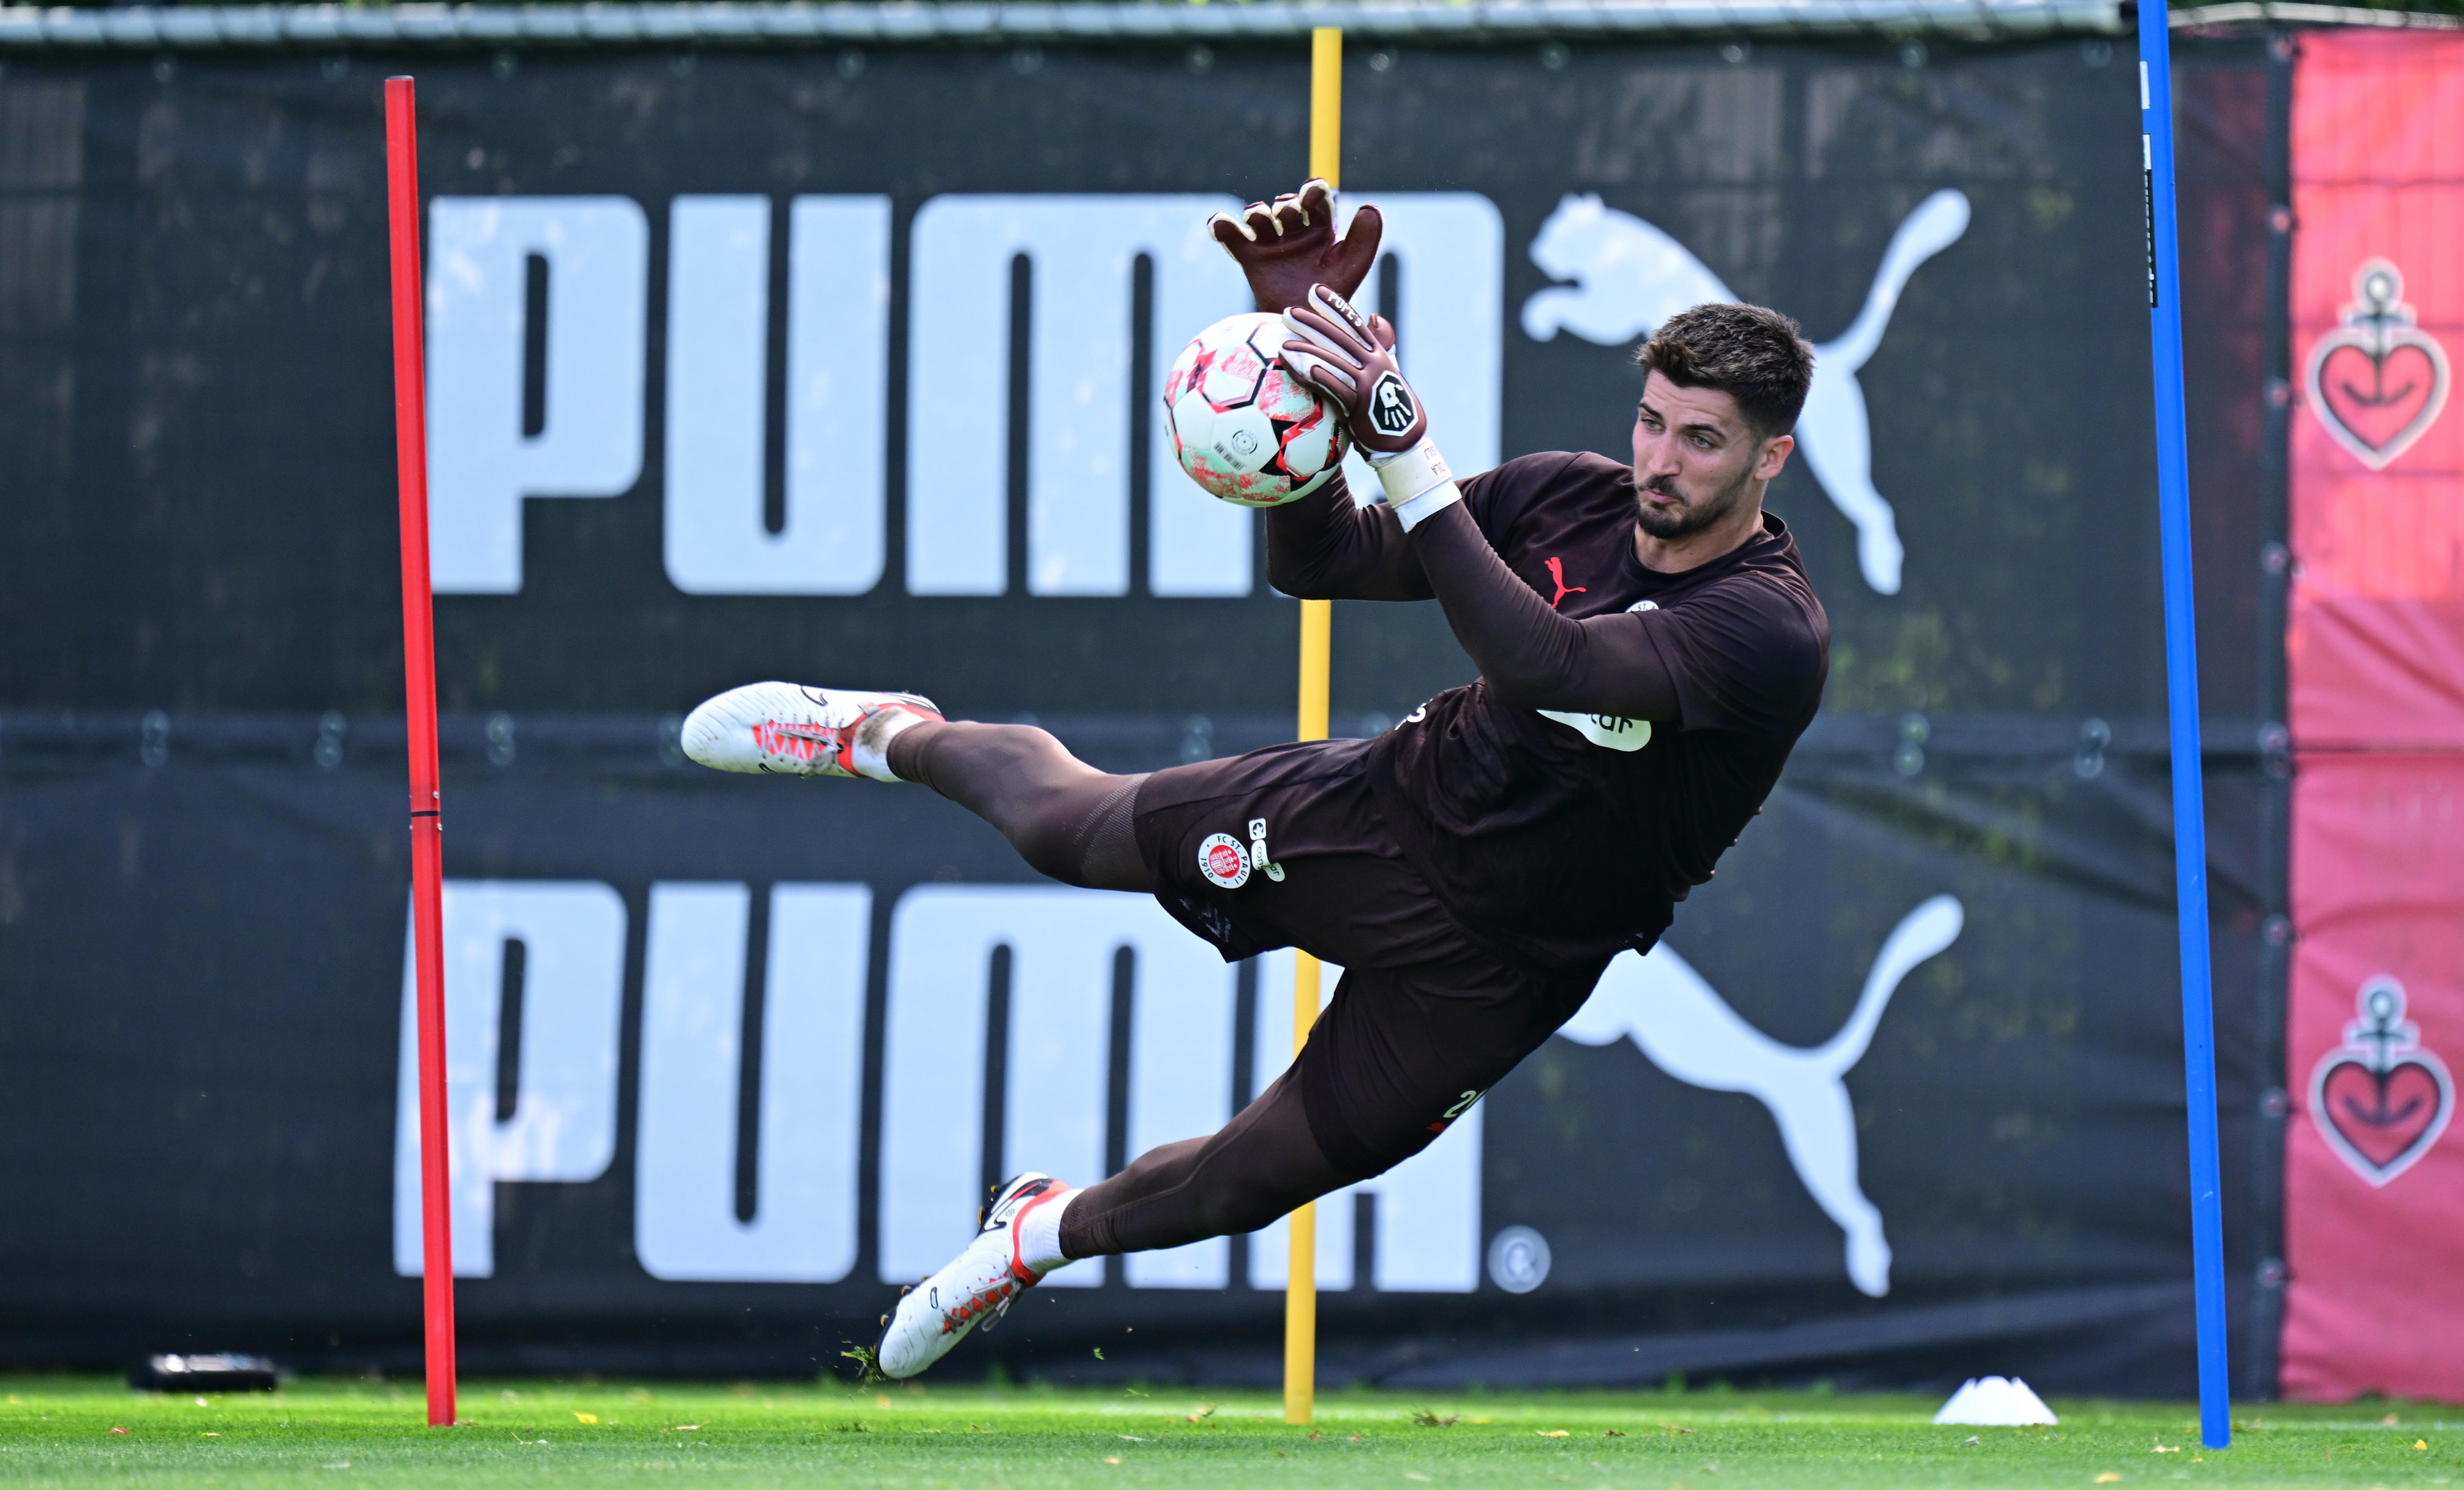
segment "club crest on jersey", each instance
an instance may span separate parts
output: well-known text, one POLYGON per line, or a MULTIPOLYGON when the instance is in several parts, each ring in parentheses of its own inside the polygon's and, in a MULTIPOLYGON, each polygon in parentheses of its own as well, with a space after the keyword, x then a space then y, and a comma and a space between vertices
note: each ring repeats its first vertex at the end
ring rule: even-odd
POLYGON ((1419 415, 1408 387, 1397 374, 1389 370, 1380 376, 1371 391, 1369 414, 1372 425, 1384 435, 1398 436, 1409 431, 1419 415))
POLYGON ((1247 882, 1251 873, 1251 858, 1246 847, 1231 834, 1218 832, 1205 838, 1199 847, 1198 859, 1200 872, 1211 883, 1227 890, 1239 889, 1247 882))

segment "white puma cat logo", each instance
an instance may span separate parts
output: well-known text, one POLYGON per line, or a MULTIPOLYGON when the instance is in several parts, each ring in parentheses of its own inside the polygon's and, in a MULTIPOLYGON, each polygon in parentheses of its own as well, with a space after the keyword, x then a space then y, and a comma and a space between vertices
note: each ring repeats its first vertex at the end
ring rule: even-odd
POLYGON ((1880 1212, 1859 1188, 1855 1117, 1841 1078, 1864 1054, 1889 999, 1907 971, 1951 945, 1962 928, 1965 913, 1956 898, 1941 894, 1919 904, 1886 938, 1847 1023, 1825 1044, 1809 1050, 1779 1043, 1746 1022, 1664 942, 1644 957, 1628 952, 1616 958, 1584 1007, 1558 1033, 1580 1043, 1597 1046, 1629 1036, 1657 1066, 1681 1080, 1715 1091, 1749 1093, 1771 1110, 1793 1167, 1810 1194, 1846 1234, 1846 1265, 1852 1283, 1876 1298, 1888 1293, 1891 1256, 1880 1212))
MULTIPOLYGON (((1891 507, 1871 484, 1871 432, 1857 374, 1879 345, 1902 290, 1918 266, 1963 235, 1971 214, 1969 200, 1957 189, 1934 192, 1903 221, 1886 249, 1859 315, 1836 340, 1816 346, 1813 385, 1795 432, 1811 470, 1837 508, 1858 529, 1860 570, 1870 587, 1882 594, 1898 592, 1903 556, 1891 507)), ((1679 241, 1641 218, 1605 207, 1597 195, 1567 195, 1543 225, 1529 251, 1533 261, 1554 278, 1577 282, 1535 292, 1523 306, 1522 326, 1533 340, 1550 341, 1563 327, 1602 345, 1638 339, 1683 309, 1738 298, 1679 241)))

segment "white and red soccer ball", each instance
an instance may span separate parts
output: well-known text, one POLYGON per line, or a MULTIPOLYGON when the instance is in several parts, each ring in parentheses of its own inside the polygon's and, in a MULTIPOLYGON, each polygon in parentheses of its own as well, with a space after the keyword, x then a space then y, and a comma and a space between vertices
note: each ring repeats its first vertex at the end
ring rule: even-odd
POLYGON ((1276 353, 1289 334, 1278 317, 1252 312, 1227 318, 1203 330, 1183 350, 1165 378, 1166 429, 1181 467, 1207 492, 1224 500, 1250 507, 1274 507, 1316 491, 1340 466, 1348 446, 1339 410, 1283 366, 1276 353))

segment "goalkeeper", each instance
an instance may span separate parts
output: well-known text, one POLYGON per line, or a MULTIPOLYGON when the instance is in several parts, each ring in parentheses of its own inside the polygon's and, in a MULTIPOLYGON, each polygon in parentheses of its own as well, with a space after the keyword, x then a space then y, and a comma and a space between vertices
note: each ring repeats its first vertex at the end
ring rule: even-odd
POLYGON ((992 822, 1038 871, 1071 885, 1147 893, 1229 961, 1295 945, 1346 969, 1294 1064, 1216 1134, 1162 1145, 1083 1190, 1030 1172, 996 1189, 974 1242, 886 1316, 875 1355, 887 1375, 914 1375, 1052 1269, 1073 1260, 1245 1232, 1416 1154, 1574 1012, 1617 952, 1650 947, 1761 806, 1819 701, 1827 668, 1828 624, 1786 527, 1762 498, 1788 460, 1813 353, 1788 317, 1748 304, 1699 305, 1665 322, 1645 344, 1630 465, 1589 454, 1531 454, 1458 482, 1446 469, 1381 318, 1361 318, 1348 301, 1375 259, 1379 221, 1369 207, 1337 237, 1331 192, 1318 184, 1212 225, 1246 275, 1260 309, 1287 319, 1286 365, 1334 401, 1379 477, 1383 500, 1356 508, 1340 478, 1266 515, 1269 579, 1297 597, 1437 602, 1481 676, 1429 701, 1378 738, 1296 744, 1132 776, 1097 772, 1034 726, 945 721, 924 698, 770 683, 736 688, 698 706, 683 730, 687 753, 715 768, 919 782, 992 822))

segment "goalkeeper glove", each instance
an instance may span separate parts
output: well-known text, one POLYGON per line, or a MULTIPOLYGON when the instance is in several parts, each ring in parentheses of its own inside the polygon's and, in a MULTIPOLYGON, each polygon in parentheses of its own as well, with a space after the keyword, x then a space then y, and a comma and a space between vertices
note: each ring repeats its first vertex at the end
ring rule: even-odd
POLYGON ((1283 320, 1294 338, 1284 343, 1281 360, 1295 375, 1311 384, 1343 411, 1347 427, 1378 476, 1388 504, 1396 510, 1406 531, 1463 497, 1444 461, 1427 435, 1427 413, 1399 368, 1393 327, 1383 317, 1365 317, 1327 284, 1311 285, 1306 305, 1287 309, 1283 320))
POLYGON ((1383 222, 1375 207, 1359 208, 1346 235, 1336 237, 1336 206, 1332 190, 1324 180, 1311 179, 1297 191, 1266 203, 1252 203, 1239 215, 1219 212, 1208 220, 1210 233, 1243 270, 1260 314, 1280 315, 1287 306, 1301 302, 1313 283, 1326 283, 1345 297, 1355 293, 1376 260, 1383 222))

